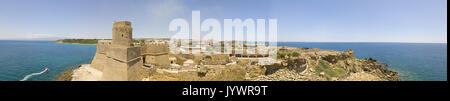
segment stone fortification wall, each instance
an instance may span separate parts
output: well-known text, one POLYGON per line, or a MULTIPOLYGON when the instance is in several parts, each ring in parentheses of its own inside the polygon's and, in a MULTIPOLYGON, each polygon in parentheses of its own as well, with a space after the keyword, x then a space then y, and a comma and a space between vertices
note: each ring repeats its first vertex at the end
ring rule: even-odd
POLYGON ((111 40, 99 40, 97 46, 97 47, 96 53, 91 63, 91 66, 96 69, 100 71, 102 71, 105 66, 107 57, 106 54, 107 51, 111 45, 111 40))
POLYGON ((169 49, 168 44, 164 43, 144 43, 146 44, 142 45, 142 48, 145 50, 141 52, 143 53, 141 54, 146 55, 148 54, 153 55, 163 54, 167 54, 169 53, 169 49))
POLYGON ((146 42, 143 46, 142 44, 141 55, 142 53, 144 60, 145 58, 145 64, 162 65, 170 65, 170 62, 168 57, 169 49, 168 44, 164 42, 146 42))
POLYGON ((98 40, 97 49, 97 53, 104 54, 106 54, 106 52, 108 49, 109 46, 110 48, 112 41, 110 40, 98 40))
POLYGON ((91 63, 93 67, 103 72, 102 76, 102 80, 107 81, 119 81, 136 80, 140 79, 136 73, 142 68, 143 62, 141 58, 141 47, 134 47, 132 40, 132 31, 131 22, 127 21, 120 21, 114 23, 112 31, 113 31, 113 36, 112 40, 99 40, 97 47, 97 51, 93 61, 91 63))

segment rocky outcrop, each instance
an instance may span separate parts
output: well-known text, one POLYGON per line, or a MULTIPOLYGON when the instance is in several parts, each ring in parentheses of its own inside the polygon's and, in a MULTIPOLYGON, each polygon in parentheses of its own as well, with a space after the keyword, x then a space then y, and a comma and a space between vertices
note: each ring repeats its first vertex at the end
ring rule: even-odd
MULTIPOLYGON (((388 64, 384 64, 378 63, 374 58, 364 59, 359 59, 355 58, 353 50, 348 50, 344 52, 329 50, 325 50, 313 49, 313 50, 301 52, 301 55, 297 57, 292 57, 280 59, 282 62, 282 64, 275 64, 264 67, 267 68, 265 75, 261 75, 250 79, 250 80, 263 81, 399 81, 398 72, 393 71, 384 67, 388 64)), ((289 52, 294 51, 287 48, 283 48, 283 52, 289 52)))

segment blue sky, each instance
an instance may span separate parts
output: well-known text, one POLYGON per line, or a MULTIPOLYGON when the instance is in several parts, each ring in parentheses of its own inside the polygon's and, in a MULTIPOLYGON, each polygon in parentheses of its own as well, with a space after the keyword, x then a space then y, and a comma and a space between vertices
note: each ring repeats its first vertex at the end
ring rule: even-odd
POLYGON ((175 18, 184 18, 190 22, 192 10, 201 10, 201 19, 212 18, 218 19, 222 24, 224 19, 229 19, 236 18, 245 19, 249 18, 258 19, 278 19, 278 41, 285 41, 318 42, 418 42, 447 43, 447 0, 1 0, 0 7, 0 40, 26 40, 41 39, 64 38, 111 38, 112 28, 113 21, 128 20, 132 21, 133 31, 134 37, 169 37, 175 34, 168 31, 168 26, 170 21, 175 18))

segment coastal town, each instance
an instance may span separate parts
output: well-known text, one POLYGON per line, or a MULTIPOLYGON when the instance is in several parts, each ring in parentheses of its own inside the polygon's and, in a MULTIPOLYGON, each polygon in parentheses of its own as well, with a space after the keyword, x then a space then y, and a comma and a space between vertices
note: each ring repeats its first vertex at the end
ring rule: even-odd
MULTIPOLYGON (((69 70, 63 73, 58 79, 64 81, 399 81, 399 73, 385 68, 386 64, 380 63, 376 60, 371 58, 367 59, 359 59, 354 56, 354 51, 350 49, 346 51, 324 50, 317 48, 274 46, 268 46, 264 44, 247 44, 241 41, 224 41, 214 42, 209 40, 203 41, 196 41, 190 40, 189 47, 185 47, 181 46, 181 40, 157 39, 133 39, 132 32, 131 22, 127 21, 114 22, 112 36, 112 40, 97 40, 97 49, 94 57, 91 63, 81 65, 77 68, 69 70), (227 44, 232 46, 229 54, 225 52, 227 44), (219 45, 212 45, 215 43, 219 43, 219 45), (192 53, 197 52, 201 54, 192 53)), ((63 43, 68 42, 57 41, 63 43)))

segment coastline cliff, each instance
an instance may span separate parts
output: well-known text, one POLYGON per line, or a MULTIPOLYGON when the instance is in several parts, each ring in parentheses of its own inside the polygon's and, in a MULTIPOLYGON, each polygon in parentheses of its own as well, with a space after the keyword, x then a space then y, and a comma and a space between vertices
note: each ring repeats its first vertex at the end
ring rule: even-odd
POLYGON ((367 59, 357 59, 354 55, 353 50, 348 50, 344 52, 332 50, 321 50, 317 48, 309 49, 305 48, 285 47, 280 47, 281 53, 291 54, 294 53, 299 53, 299 56, 288 56, 282 57, 282 64, 277 64, 270 66, 266 67, 265 75, 261 75, 256 77, 251 78, 251 80, 260 81, 399 81, 398 72, 390 70, 386 68, 387 64, 382 64, 371 58, 367 59))

